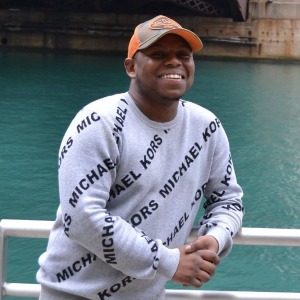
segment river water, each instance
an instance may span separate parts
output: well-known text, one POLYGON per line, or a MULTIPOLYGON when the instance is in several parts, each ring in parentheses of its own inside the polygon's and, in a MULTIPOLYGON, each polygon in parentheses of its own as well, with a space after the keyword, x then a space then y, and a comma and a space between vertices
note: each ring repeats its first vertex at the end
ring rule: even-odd
MULTIPOLYGON (((68 53, 52 53, 21 51, 7 51, 1 50, 0 58, 0 218, 53 220, 58 206, 57 173, 57 155, 60 142, 69 123, 79 109, 94 99, 127 90, 129 82, 123 67, 123 57, 119 55, 95 55, 68 53)), ((238 179, 245 192, 244 201, 246 212, 243 227, 299 228, 300 202, 300 65, 295 63, 211 60, 207 59, 196 59, 196 75, 194 87, 183 99, 196 102, 213 111, 221 120, 228 134, 238 179)), ((202 287, 208 290, 218 290, 300 292, 300 248, 274 246, 244 246, 236 245, 230 255, 223 260, 212 280, 202 287)), ((46 240, 8 238, 8 251, 7 282, 35 283, 35 273, 37 269, 37 259, 46 246, 46 240)), ((178 285, 169 283, 168 288, 182 288, 178 285)), ((19 298, 6 297, 11 300, 19 298)))

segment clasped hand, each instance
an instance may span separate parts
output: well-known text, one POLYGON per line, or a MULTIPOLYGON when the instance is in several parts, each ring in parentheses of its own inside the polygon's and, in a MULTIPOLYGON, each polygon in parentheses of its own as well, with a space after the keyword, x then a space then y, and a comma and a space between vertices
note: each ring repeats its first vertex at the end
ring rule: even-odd
POLYGON ((179 248, 180 253, 180 257, 179 264, 175 273, 172 279, 175 282, 180 283, 186 286, 200 287, 203 282, 208 282, 215 272, 216 266, 220 264, 220 260, 217 254, 218 250, 218 242, 214 237, 210 236, 203 236, 198 238, 194 241, 190 243, 179 248))

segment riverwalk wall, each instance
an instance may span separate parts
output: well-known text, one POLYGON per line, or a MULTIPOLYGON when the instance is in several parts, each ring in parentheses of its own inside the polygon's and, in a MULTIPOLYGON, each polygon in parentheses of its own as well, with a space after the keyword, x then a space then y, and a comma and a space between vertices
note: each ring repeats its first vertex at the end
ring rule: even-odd
POLYGON ((246 22, 242 22, 236 23, 229 19, 221 20, 223 19, 211 20, 203 19, 197 28, 198 33, 206 42, 203 55, 258 58, 262 58, 300 60, 300 0, 250 0, 248 10, 248 17, 246 22))
MULTIPOLYGON (((250 0, 248 6, 248 16, 246 22, 235 22, 229 18, 213 18, 190 16, 175 17, 181 24, 192 30, 200 36, 204 44, 204 49, 197 55, 206 56, 242 58, 300 60, 300 0, 250 0)), ((122 52, 125 56, 128 42, 136 24, 154 16, 151 15, 130 15, 49 11, 1 10, 0 8, 0 48, 19 48, 58 49, 65 50, 122 52)))

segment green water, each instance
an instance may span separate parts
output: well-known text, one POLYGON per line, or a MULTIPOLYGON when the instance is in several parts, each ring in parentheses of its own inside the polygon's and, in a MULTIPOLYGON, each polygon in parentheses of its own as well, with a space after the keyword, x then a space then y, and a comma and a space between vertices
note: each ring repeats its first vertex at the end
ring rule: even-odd
MULTIPOLYGON (((129 81, 125 74, 122 56, 86 55, 78 54, 0 51, 0 218, 53 220, 58 206, 57 173, 57 155, 60 142, 69 123, 77 111, 88 102, 110 94, 127 91, 129 81)), ((215 112, 222 121, 231 142, 232 153, 239 181, 245 192, 244 201, 246 212, 243 227, 299 228, 300 202, 300 65, 292 63, 270 63, 256 62, 197 60, 195 86, 184 98, 198 103, 215 112)), ((214 278, 202 288, 218 290, 300 292, 299 284, 300 280, 300 248, 285 247, 241 246, 236 245, 230 255, 222 261, 214 278)), ((8 251, 7 282, 35 283, 35 273, 37 269, 37 259, 46 246, 46 240, 8 238, 8 251)), ((180 286, 170 283, 169 288, 181 288, 180 286)), ((6 297, 11 300, 19 298, 6 297)))

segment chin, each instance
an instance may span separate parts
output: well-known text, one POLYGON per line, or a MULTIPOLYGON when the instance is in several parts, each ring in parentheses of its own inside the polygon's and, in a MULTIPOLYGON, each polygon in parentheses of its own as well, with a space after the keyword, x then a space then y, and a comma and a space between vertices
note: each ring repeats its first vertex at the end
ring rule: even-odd
POLYGON ((177 105, 179 103, 180 99, 181 98, 164 98, 162 102, 161 101, 162 105, 167 106, 165 107, 171 106, 175 104, 177 105))
POLYGON ((187 91, 186 89, 182 90, 173 90, 173 91, 171 90, 162 94, 162 96, 166 98, 167 99, 173 100, 177 100, 177 101, 182 98, 187 91))
POLYGON ((182 97, 184 94, 182 93, 178 94, 173 94, 173 95, 171 94, 167 95, 164 97, 166 100, 173 101, 179 101, 182 97))

